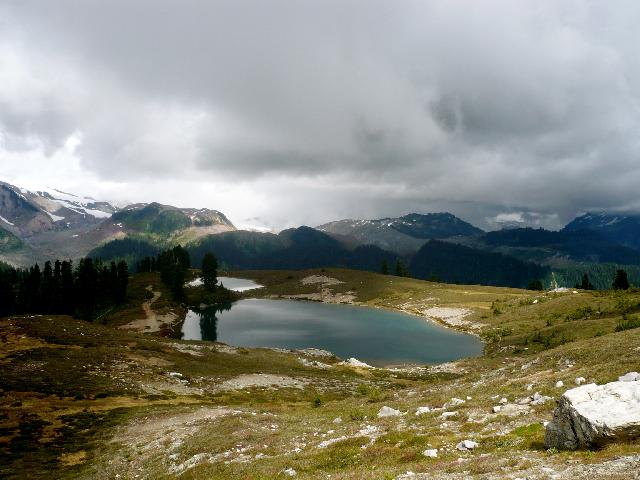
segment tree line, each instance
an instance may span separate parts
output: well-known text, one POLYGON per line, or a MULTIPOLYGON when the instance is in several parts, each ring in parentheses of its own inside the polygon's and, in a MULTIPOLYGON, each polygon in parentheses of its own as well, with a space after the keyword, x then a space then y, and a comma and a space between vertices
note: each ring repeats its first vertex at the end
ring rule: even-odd
POLYGON ((159 272, 162 282, 170 289, 173 299, 177 301, 184 301, 186 298, 184 287, 186 279, 186 274, 191 265, 190 256, 187 250, 180 245, 159 253, 157 256, 149 256, 145 257, 137 263, 136 268, 137 272, 159 272))
POLYGON ((71 260, 46 261, 41 269, 38 263, 26 269, 18 269, 11 267, 0 269, 0 317, 15 314, 51 314, 70 315, 87 320, 94 320, 110 308, 125 302, 129 275, 128 267, 125 261, 105 263, 91 258, 82 258, 75 267, 71 260))

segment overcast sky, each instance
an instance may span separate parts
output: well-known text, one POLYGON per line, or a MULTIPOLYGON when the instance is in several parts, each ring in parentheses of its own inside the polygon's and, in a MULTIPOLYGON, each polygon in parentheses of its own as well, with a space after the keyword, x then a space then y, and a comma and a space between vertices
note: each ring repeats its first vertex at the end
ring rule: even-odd
POLYGON ((449 211, 486 229, 517 221, 554 228, 585 210, 640 209, 640 54, 640 1, 552 1, 265 0, 197 1, 185 0, 0 0, 0 177, 17 183, 50 186, 119 201, 158 201, 179 206, 208 207, 224 211, 234 222, 279 228, 301 224, 314 225, 340 218, 375 218, 412 212, 449 211))

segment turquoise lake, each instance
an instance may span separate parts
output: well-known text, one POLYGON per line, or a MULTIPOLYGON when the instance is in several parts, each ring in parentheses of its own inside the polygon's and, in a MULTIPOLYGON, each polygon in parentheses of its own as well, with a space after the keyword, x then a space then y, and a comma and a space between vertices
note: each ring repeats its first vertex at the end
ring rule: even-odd
POLYGON ((235 346, 299 349, 313 347, 328 350, 342 358, 354 357, 371 365, 380 366, 405 363, 416 364, 434 364, 482 354, 483 344, 477 337, 448 329, 419 317, 392 311, 359 306, 325 304, 317 302, 287 300, 245 299, 234 303, 227 309, 210 308, 197 312, 189 310, 182 329, 182 339, 218 341, 235 346))

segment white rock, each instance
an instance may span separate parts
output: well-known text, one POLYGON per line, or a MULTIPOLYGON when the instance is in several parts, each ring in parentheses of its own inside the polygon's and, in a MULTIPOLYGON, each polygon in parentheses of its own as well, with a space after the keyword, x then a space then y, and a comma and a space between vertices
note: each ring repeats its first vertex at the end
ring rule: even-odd
POLYGON ((458 398, 453 397, 453 398, 443 406, 444 409, 449 408, 457 406, 465 403, 465 400, 458 398))
POLYGON ((545 447, 550 448, 568 449, 585 448, 602 445, 615 441, 623 441, 640 437, 640 381, 618 381, 603 385, 589 384, 574 388, 565 392, 555 409, 553 419, 545 429, 545 447))
POLYGON ((500 412, 501 408, 501 406, 494 406, 492 409, 493 413, 497 413, 500 412))
POLYGON ((472 397, 470 396, 466 396, 466 400, 472 400, 472 397))
POLYGON ((629 382, 640 381, 640 373, 636 372, 630 372, 624 375, 623 375, 618 378, 618 381, 623 382, 629 382))
POLYGON ((398 416, 402 414, 400 411, 387 406, 383 406, 379 411, 377 415, 379 419, 380 418, 396 416, 398 416))
POLYGON ((464 440, 457 444, 456 448, 460 451, 464 451, 471 450, 479 446, 480 445, 476 442, 466 439, 468 440, 464 440))
POLYGON ((169 374, 168 375, 175 378, 181 378, 183 375, 181 373, 177 372, 169 372, 169 374))
POLYGON ((557 381, 555 384, 555 388, 560 388, 564 387, 564 385, 563 381, 557 381))
POLYGON ((508 401, 506 397, 502 397, 499 402, 500 404, 504 404, 508 403, 508 401))
POLYGON ((353 367, 362 368, 376 368, 372 366, 360 361, 353 357, 352 357, 344 361, 339 363, 339 365, 349 366, 353 367))
POLYGON ((533 394, 531 405, 541 405, 552 399, 552 397, 544 396, 539 393, 540 392, 535 392, 534 396, 533 394))
POLYGON ((293 468, 289 468, 285 470, 284 469, 283 473, 288 476, 293 477, 297 475, 297 473, 293 468))
POLYGON ((423 455, 426 457, 433 458, 437 458, 438 454, 438 450, 436 449, 427 449, 423 451, 423 455))
POLYGON ((415 414, 417 416, 428 413, 431 411, 430 407, 426 406, 421 406, 423 407, 418 407, 415 414))
POLYGON ((443 412, 441 415, 441 417, 445 419, 448 418, 456 416, 458 412, 443 412))
POLYGON ((583 377, 577 377, 575 380, 576 385, 581 385, 586 382, 586 379, 583 377))
POLYGON ((534 299, 532 303, 535 304, 537 304, 539 300, 538 299, 534 299))
POLYGON ((529 384, 526 386, 526 390, 530 391, 531 390, 533 389, 534 384, 529 384))
POLYGON ((340 417, 338 417, 333 420, 334 425, 335 424, 339 424, 342 423, 342 418, 340 417))

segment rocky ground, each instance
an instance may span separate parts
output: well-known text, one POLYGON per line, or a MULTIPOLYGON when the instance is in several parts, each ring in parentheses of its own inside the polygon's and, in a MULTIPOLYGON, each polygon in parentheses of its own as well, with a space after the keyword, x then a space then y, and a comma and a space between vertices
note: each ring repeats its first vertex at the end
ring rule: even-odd
MULTIPOLYGON (((487 340, 487 355, 436 366, 419 365, 384 369, 372 368, 354 361, 344 362, 321 350, 288 351, 273 349, 248 349, 202 342, 187 342, 82 322, 65 317, 18 317, 0 320, 1 353, 0 444, 2 478, 166 478, 461 479, 640 478, 640 446, 635 439, 568 452, 544 447, 545 424, 552 419, 555 405, 565 391, 580 384, 604 384, 640 367, 640 329, 613 332, 609 315, 573 320, 577 308, 613 313, 621 299, 637 308, 639 294, 632 292, 621 298, 600 297, 590 293, 542 294, 495 289, 410 283, 398 290, 382 290, 368 299, 367 276, 341 276, 340 272, 307 272, 289 280, 306 289, 329 288, 357 292, 359 302, 391 308, 411 300, 423 308, 453 308, 469 310, 461 319, 485 325, 475 331, 487 340), (543 340, 549 328, 567 325, 574 329, 581 325, 581 335, 557 345, 543 340), (312 275, 323 276, 343 283, 311 282, 305 286, 299 281, 312 275)), ((263 295, 280 294, 274 285, 268 286, 263 295)), ((451 312, 440 310, 441 320, 451 312)), ((292 295, 306 292, 291 288, 292 295)))

